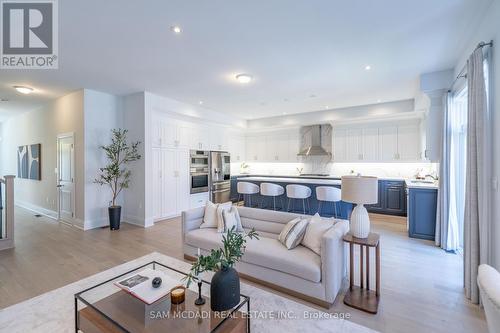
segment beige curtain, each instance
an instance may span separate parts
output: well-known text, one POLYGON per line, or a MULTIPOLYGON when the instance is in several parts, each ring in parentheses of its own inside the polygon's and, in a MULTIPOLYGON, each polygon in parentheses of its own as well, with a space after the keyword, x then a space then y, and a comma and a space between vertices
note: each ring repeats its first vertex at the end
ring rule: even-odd
POLYGON ((468 90, 467 145, 467 160, 464 225, 464 284, 466 296, 474 303, 479 304, 479 293, 477 282, 478 265, 489 262, 489 246, 488 242, 490 221, 489 216, 489 168, 491 161, 491 154, 489 150, 490 141, 488 137, 490 132, 488 127, 489 121, 487 94, 484 69, 484 58, 482 48, 477 48, 469 58, 467 66, 468 90))

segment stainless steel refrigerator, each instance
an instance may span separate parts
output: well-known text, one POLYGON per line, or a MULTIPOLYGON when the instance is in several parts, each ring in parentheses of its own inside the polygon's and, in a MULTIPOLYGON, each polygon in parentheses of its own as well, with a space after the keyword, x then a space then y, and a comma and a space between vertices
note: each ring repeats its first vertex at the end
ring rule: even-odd
POLYGON ((230 155, 228 152, 212 151, 210 154, 210 161, 209 165, 210 171, 210 180, 209 178, 210 186, 210 200, 215 203, 221 203, 225 202, 230 201, 230 155))

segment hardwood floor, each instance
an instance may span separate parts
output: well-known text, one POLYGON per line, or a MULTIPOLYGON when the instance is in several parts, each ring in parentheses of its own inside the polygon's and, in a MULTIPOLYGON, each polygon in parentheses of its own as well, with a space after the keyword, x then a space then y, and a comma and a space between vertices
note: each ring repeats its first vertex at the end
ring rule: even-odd
MULTIPOLYGON (((179 259, 183 258, 180 235, 181 231, 179 218, 163 221, 148 229, 124 224, 119 232, 112 232, 107 229, 98 229, 85 232, 43 217, 37 219, 32 212, 16 207, 16 249, 0 251, 0 309, 70 283, 151 252, 156 251, 179 259)), ((434 246, 432 242, 407 238, 406 219, 381 215, 372 215, 372 231, 381 233, 382 281, 379 314, 371 315, 345 306, 340 295, 329 311, 348 314, 351 320, 362 325, 384 332, 487 332, 483 311, 477 306, 466 301, 462 288, 462 257, 447 253, 434 246)), ((312 307, 317 307, 302 300, 296 300, 312 307)))

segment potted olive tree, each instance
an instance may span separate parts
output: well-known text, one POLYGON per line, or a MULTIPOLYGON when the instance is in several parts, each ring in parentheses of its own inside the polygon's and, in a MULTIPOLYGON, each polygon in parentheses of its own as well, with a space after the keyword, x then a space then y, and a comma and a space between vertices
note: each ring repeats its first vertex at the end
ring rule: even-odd
POLYGON ((258 235, 254 229, 247 233, 242 233, 236 232, 235 227, 227 231, 222 237, 222 248, 212 249, 208 256, 200 255, 192 265, 190 272, 185 278, 187 282, 187 287, 194 281, 200 279, 200 274, 206 271, 211 271, 215 272, 210 283, 210 293, 211 309, 214 311, 225 311, 230 309, 237 305, 240 301, 240 282, 238 273, 233 267, 241 258, 245 251, 246 238, 254 238, 259 239, 258 235))
POLYGON ((112 230, 118 230, 120 226, 121 214, 121 206, 116 205, 116 200, 121 191, 128 188, 130 182, 131 172, 126 166, 131 162, 139 160, 141 156, 138 152, 139 141, 128 144, 126 138, 128 130, 124 129, 112 129, 111 144, 99 147, 105 152, 108 162, 106 166, 100 169, 100 174, 93 182, 102 185, 108 185, 112 193, 112 199, 108 208, 110 228, 112 230))

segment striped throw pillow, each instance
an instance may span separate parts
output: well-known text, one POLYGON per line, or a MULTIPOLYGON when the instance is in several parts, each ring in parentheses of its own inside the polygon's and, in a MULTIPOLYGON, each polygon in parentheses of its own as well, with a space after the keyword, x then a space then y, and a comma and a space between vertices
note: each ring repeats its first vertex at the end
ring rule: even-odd
POLYGON ((278 239, 288 250, 295 248, 299 244, 300 244, 305 234, 306 228, 309 220, 298 217, 287 223, 281 232, 278 239))

